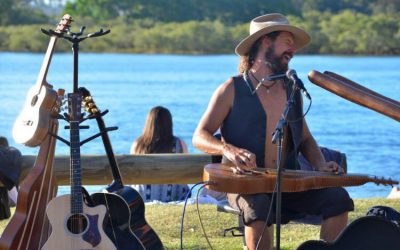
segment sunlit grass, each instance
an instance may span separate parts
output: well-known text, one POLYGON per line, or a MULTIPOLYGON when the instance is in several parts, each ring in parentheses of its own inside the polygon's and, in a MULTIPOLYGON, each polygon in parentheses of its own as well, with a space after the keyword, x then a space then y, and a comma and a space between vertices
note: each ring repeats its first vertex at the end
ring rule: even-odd
MULTIPOLYGON (((183 206, 179 205, 150 205, 146 207, 146 218, 148 222, 160 237, 166 249, 180 249, 180 225, 182 217, 183 206)), ((225 213, 217 212, 215 205, 200 205, 200 215, 213 249, 243 249, 242 244, 242 238, 229 236, 223 238, 223 230, 237 225, 237 216, 225 213)), ((197 210, 195 205, 188 205, 184 219, 183 243, 184 249, 210 249, 201 229, 201 225, 198 218, 197 210)), ((284 250, 296 249, 301 243, 305 241, 319 238, 319 226, 300 224, 294 223, 290 223, 281 227, 281 249, 284 250)), ((369 208, 376 205, 382 205, 389 206, 399 211, 400 209, 400 200, 388 199, 356 199, 355 204, 356 210, 350 214, 350 222, 365 215, 369 208)), ((0 221, 0 232, 2 232, 9 220, 0 221)))

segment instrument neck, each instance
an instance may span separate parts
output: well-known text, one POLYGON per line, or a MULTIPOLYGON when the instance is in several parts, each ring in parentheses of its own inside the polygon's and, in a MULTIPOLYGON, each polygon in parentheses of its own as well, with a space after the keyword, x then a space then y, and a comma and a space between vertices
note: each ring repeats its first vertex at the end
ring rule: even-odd
POLYGON ((105 149, 111 169, 114 181, 107 189, 109 192, 114 191, 123 187, 122 178, 119 169, 112 147, 106 128, 104 121, 101 115, 99 113, 96 117, 96 119, 100 131, 104 131, 101 136, 105 149))
POLYGON ((68 95, 69 106, 70 116, 70 169, 71 205, 71 214, 78 214, 83 212, 83 196, 82 192, 81 169, 80 141, 80 134, 79 127, 81 116, 81 98, 80 94, 74 93, 68 95))
POLYGON ((40 71, 36 82, 35 87, 37 90, 37 92, 40 92, 40 89, 42 86, 47 84, 46 79, 54 50, 57 41, 57 37, 56 36, 52 36, 49 43, 40 71))

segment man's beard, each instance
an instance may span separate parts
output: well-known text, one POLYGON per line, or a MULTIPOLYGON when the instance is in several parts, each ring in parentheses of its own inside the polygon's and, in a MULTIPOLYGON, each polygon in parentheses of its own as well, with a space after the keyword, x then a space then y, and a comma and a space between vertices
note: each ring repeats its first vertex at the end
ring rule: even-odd
POLYGON ((275 47, 276 46, 272 45, 267 50, 265 54, 265 64, 270 67, 273 73, 274 74, 285 73, 288 69, 288 64, 286 64, 282 63, 282 60, 286 53, 284 53, 280 56, 277 56, 275 53, 275 47))

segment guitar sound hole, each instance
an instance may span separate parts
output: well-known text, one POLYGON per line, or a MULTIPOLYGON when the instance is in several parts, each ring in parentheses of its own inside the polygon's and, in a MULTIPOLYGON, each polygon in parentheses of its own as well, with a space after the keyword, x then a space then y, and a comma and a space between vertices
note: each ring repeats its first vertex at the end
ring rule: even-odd
POLYGON ((84 215, 80 214, 74 214, 68 219, 67 223, 67 227, 70 232, 74 234, 79 234, 83 232, 84 232, 88 225, 88 223, 87 219, 84 215))
POLYGON ((31 102, 31 106, 33 106, 37 103, 38 99, 38 95, 36 95, 32 98, 31 102))

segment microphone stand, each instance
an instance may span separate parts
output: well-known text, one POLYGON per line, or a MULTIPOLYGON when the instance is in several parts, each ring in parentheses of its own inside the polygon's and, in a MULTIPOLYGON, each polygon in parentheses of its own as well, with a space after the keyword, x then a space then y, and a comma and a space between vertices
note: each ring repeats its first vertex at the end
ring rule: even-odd
POLYGON ((280 119, 277 124, 274 132, 272 136, 272 143, 274 144, 278 143, 277 158, 277 172, 276 183, 277 187, 276 196, 276 250, 280 250, 280 240, 281 218, 281 198, 282 194, 281 187, 282 172, 284 171, 282 164, 282 152, 283 148, 282 146, 283 142, 284 128, 287 124, 287 117, 291 108, 292 108, 294 101, 294 95, 296 88, 295 84, 293 84, 293 88, 290 95, 288 99, 283 113, 280 119))

